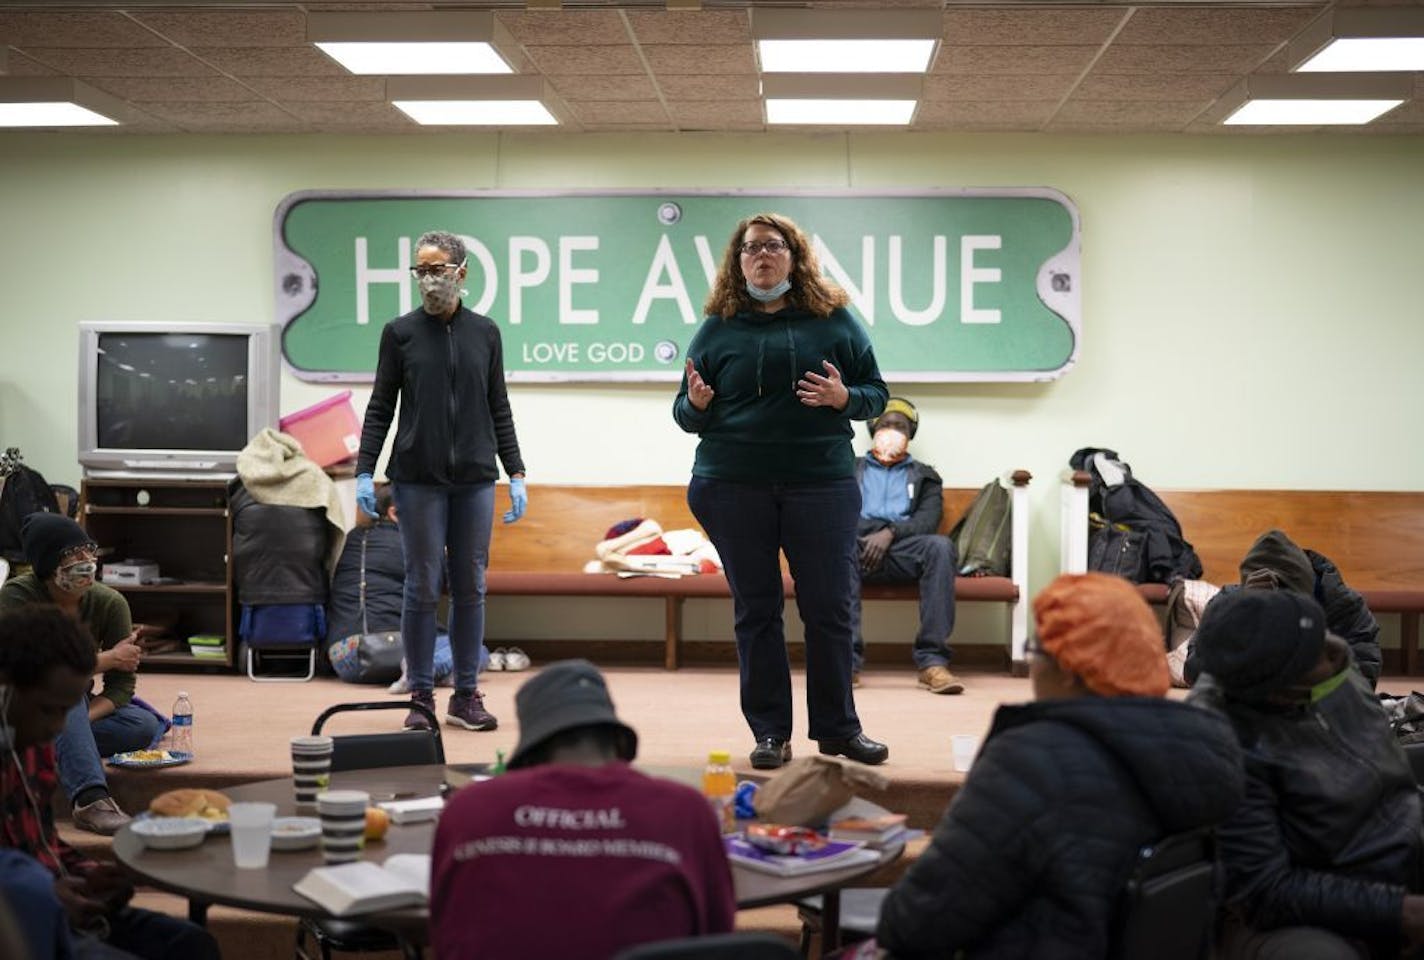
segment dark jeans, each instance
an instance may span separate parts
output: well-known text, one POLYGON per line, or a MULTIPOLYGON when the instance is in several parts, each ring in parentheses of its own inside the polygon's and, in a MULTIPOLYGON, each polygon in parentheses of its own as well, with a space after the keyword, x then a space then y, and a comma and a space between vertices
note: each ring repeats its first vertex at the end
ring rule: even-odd
POLYGON ((424 485, 396 483, 393 487, 405 560, 405 577, 401 626, 411 691, 432 691, 437 609, 441 589, 442 559, 448 559, 450 603, 449 632, 454 662, 455 686, 458 691, 476 690, 485 622, 485 573, 488 562, 494 503, 493 482, 461 485, 424 485))
POLYGON ((918 583, 920 624, 911 653, 919 670, 932 666, 947 666, 950 660, 949 637, 953 631, 955 615, 954 581, 957 558, 953 543, 943 534, 906 536, 893 542, 879 568, 872 573, 862 573, 858 563, 854 568, 852 611, 853 671, 860 672, 864 654, 864 641, 861 631, 861 583, 918 583))
POLYGON ((67 713, 65 724, 55 742, 58 772, 61 786, 71 800, 86 788, 97 786, 106 787, 106 777, 100 758, 118 753, 148 748, 163 730, 163 722, 151 712, 131 703, 117 709, 108 716, 91 723, 88 716, 89 697, 84 697, 67 713))
POLYGON ((127 960, 132 957, 141 960, 220 960, 221 954, 216 942, 206 930, 185 920, 146 910, 128 907, 107 915, 110 932, 106 940, 99 940, 89 936, 75 936, 74 953, 79 960, 127 960))
POLYGON ((795 586, 798 610, 805 627, 807 698, 810 738, 817 740, 850 738, 861 731, 851 692, 851 610, 860 492, 854 478, 810 483, 748 484, 694 477, 688 485, 688 504, 720 555, 734 600, 735 628, 741 675, 741 707, 755 738, 789 739, 792 732, 791 677, 784 630, 784 600, 779 553, 784 550, 795 586))

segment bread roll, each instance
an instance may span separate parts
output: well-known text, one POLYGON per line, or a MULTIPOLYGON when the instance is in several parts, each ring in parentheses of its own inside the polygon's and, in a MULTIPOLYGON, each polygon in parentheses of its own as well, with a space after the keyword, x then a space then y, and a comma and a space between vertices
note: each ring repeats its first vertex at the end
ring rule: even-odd
POLYGON ((171 790, 159 795, 151 801, 149 811, 156 816, 173 817, 199 817, 212 820, 221 820, 226 818, 230 800, 223 794, 217 791, 194 788, 171 790))

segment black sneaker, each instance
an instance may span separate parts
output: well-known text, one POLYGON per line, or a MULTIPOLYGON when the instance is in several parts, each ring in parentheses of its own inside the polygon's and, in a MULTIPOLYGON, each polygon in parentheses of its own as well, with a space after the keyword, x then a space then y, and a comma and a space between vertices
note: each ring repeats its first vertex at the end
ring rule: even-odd
POLYGON ((750 755, 751 766, 756 769, 776 769, 792 759, 792 752, 789 742, 783 739, 772 737, 766 737, 758 740, 754 749, 750 755))
POLYGON ((467 730, 480 731, 489 731, 497 729, 498 720, 484 708, 482 695, 477 689, 469 692, 458 691, 451 696, 444 721, 449 725, 462 727, 467 730))
MULTIPOLYGON (((403 722, 403 729, 422 731, 431 729, 431 722, 427 715, 417 710, 411 709, 403 722)), ((411 702, 426 707, 433 715, 435 712, 435 701, 432 691, 412 691, 410 695, 411 702)))

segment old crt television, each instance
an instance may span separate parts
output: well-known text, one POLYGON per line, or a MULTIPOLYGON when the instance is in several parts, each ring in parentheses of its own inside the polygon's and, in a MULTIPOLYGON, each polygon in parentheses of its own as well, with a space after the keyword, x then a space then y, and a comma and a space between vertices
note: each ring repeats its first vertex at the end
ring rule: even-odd
POLYGON ((237 455, 257 432, 278 425, 280 375, 278 330, 273 326, 235 323, 161 323, 96 321, 80 323, 78 386, 78 459, 88 476, 143 476, 198 477, 235 474, 237 455))

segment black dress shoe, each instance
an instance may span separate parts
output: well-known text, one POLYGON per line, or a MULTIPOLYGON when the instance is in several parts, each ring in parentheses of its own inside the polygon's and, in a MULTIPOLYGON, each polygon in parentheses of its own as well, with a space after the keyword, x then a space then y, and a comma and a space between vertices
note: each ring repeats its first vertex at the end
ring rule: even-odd
POLYGON ((776 769, 792 759, 792 751, 788 741, 773 737, 766 737, 758 740, 754 749, 750 755, 751 766, 756 769, 776 769))
POLYGON ((843 740, 822 740, 818 742, 819 752, 824 755, 843 756, 852 760, 869 765, 877 765, 887 761, 889 754, 888 746, 868 738, 862 731, 851 738, 843 740))

